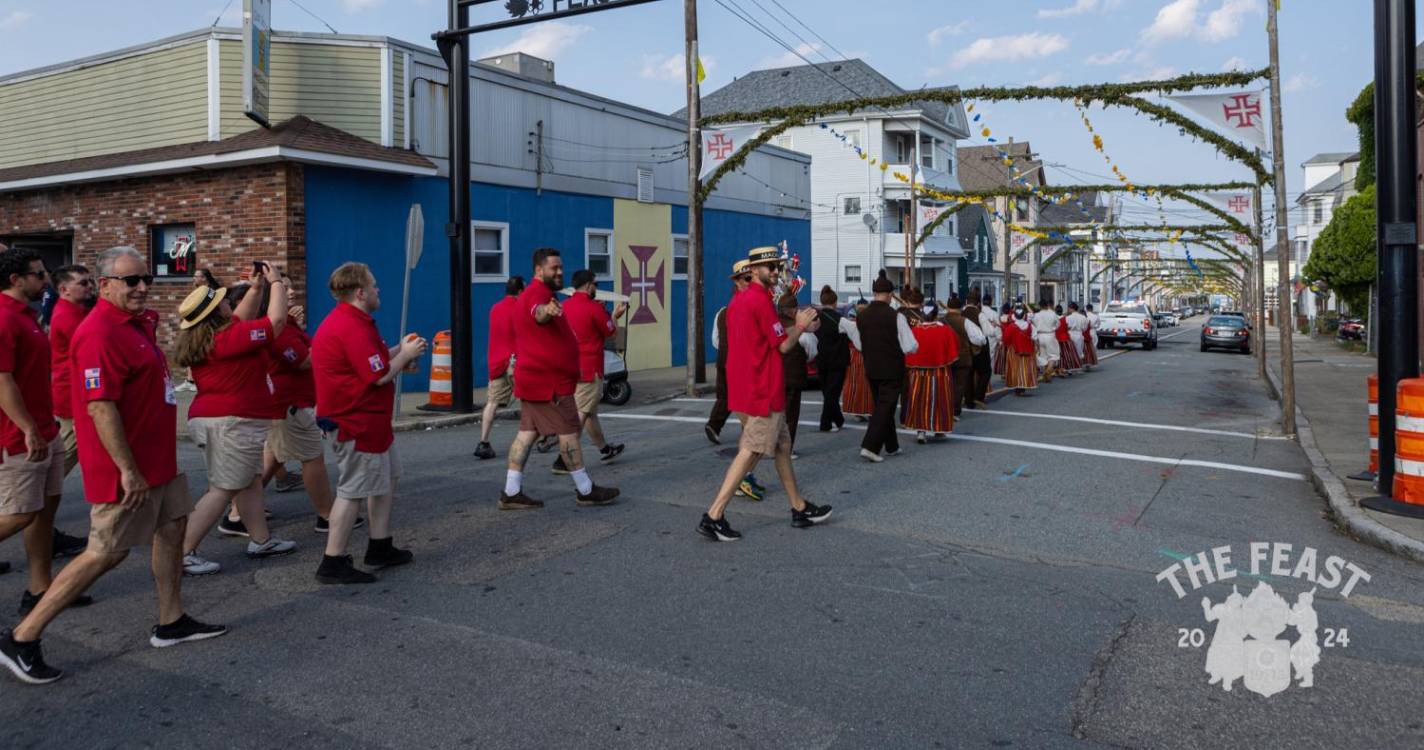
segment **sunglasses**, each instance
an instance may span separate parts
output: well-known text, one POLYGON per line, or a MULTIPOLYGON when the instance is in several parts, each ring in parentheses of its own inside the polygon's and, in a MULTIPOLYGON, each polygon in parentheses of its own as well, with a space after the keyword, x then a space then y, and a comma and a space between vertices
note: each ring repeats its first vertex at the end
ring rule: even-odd
POLYGON ((31 276, 39 278, 44 278, 48 277, 49 273, 47 269, 42 269, 38 270, 32 270, 23 272, 18 275, 31 276))
POLYGON ((136 287, 141 283, 145 285, 152 285, 154 280, 154 276, 150 274, 145 274, 141 275, 111 276, 103 276, 102 279, 117 280, 123 281, 130 289, 136 287))

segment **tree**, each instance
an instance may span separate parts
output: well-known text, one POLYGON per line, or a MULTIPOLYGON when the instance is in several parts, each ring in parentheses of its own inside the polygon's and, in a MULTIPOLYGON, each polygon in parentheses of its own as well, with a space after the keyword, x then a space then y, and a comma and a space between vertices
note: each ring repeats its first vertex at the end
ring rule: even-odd
POLYGON ((1376 276, 1376 186, 1371 184, 1362 192, 1346 201, 1342 207, 1334 212, 1332 219, 1315 241, 1308 261, 1301 272, 1307 281, 1323 281, 1340 294, 1353 312, 1361 312, 1367 308, 1369 289, 1376 276))
MULTIPOLYGON (((1345 115, 1347 120, 1356 126, 1358 131, 1360 162, 1356 178, 1355 189, 1361 191, 1375 182, 1375 166, 1374 119, 1373 104, 1374 92, 1373 83, 1369 83, 1365 87, 1347 109, 1345 115)), ((1416 78, 1416 89, 1424 94, 1424 72, 1419 72, 1416 78)))

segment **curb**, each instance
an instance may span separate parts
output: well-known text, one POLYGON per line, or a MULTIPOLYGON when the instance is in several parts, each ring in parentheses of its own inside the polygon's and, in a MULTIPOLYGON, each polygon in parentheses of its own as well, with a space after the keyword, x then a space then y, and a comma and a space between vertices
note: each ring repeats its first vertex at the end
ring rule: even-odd
MULTIPOLYGON (((423 417, 418 416, 406 421, 394 424, 393 431, 398 432, 420 431, 480 423, 484 405, 479 405, 473 413, 423 417)), ((511 408, 497 409, 494 420, 518 420, 521 414, 520 408, 511 408)))
MULTIPOLYGON (((669 401, 686 396, 686 390, 676 390, 645 398, 641 403, 645 405, 669 401)), ((716 391, 715 384, 698 384, 695 389, 696 395, 701 396, 715 394, 716 391)))
MULTIPOLYGON (((1297 441, 1306 454, 1311 466, 1311 482, 1327 501, 1327 509, 1332 522, 1348 536, 1417 562, 1424 563, 1424 543, 1386 526, 1368 516, 1349 494, 1343 482, 1332 470, 1315 443, 1311 423, 1302 410, 1296 406, 1297 441)), ((1274 399, 1280 402, 1280 388, 1274 372, 1267 367, 1267 383, 1274 399)))

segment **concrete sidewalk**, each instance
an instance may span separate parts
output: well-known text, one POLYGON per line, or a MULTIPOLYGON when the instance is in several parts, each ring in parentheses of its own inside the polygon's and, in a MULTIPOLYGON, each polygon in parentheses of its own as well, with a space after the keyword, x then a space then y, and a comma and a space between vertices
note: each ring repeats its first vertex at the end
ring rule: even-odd
MULTIPOLYGON (((1424 520, 1379 513, 1359 506, 1359 500, 1381 493, 1370 483, 1346 478, 1368 468, 1367 376, 1376 370, 1376 358, 1351 351, 1331 338, 1294 334, 1292 338, 1299 443, 1311 461, 1314 482, 1327 499, 1332 520, 1348 535, 1424 563, 1424 520)), ((1272 389, 1279 395, 1279 332, 1271 327, 1267 332, 1267 359, 1272 389)))

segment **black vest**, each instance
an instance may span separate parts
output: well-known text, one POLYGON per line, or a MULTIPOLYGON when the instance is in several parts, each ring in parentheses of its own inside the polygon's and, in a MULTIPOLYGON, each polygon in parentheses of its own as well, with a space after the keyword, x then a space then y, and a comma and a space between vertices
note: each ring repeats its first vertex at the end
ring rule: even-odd
POLYGON ((717 351, 716 364, 719 369, 724 369, 726 365, 728 356, 729 346, 727 330, 727 314, 728 308, 724 307, 715 314, 715 325, 718 337, 718 346, 717 351))
POLYGON ((897 313, 885 302, 873 301, 860 312, 856 321, 860 336, 867 380, 898 380, 903 378, 906 370, 903 351, 898 340, 897 313))
POLYGON ((840 314, 834 310, 824 308, 818 311, 820 326, 816 333, 818 354, 817 355, 817 371, 843 370, 849 367, 849 338, 839 330, 840 314))

